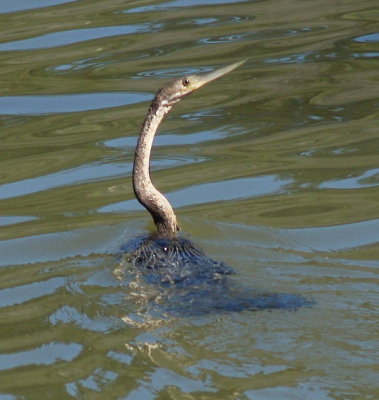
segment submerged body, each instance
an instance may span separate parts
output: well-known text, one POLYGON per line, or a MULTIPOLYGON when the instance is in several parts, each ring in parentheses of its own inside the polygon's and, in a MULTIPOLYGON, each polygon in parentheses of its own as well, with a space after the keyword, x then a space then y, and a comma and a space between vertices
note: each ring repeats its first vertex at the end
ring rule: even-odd
POLYGON ((238 282, 233 278, 234 270, 224 263, 213 259, 191 241, 181 236, 170 238, 153 235, 140 238, 122 249, 128 254, 126 261, 129 266, 128 277, 138 283, 134 287, 134 294, 138 299, 138 305, 143 304, 143 312, 160 317, 165 316, 197 316, 217 312, 239 312, 245 310, 255 311, 269 309, 277 309, 294 310, 314 303, 300 295, 281 293, 269 293, 252 289, 238 282))
POLYGON ((185 238, 181 237, 170 238, 153 235, 145 238, 142 238, 133 250, 129 249, 130 256, 129 260, 146 278, 149 283, 165 286, 189 287, 205 283, 211 285, 215 285, 226 281, 228 275, 234 274, 234 270, 224 263, 216 261, 207 256, 205 252, 191 241, 185 238))
POLYGON ((147 284, 158 288, 160 295, 152 296, 149 304, 155 312, 157 306, 161 312, 167 312, 171 315, 197 315, 215 311, 241 311, 245 309, 254 310, 273 308, 295 309, 310 303, 305 299, 296 295, 255 293, 236 284, 231 277, 235 272, 224 263, 216 261, 207 256, 205 252, 189 240, 177 234, 179 227, 173 208, 165 196, 156 189, 150 178, 150 156, 154 137, 158 127, 164 117, 178 101, 207 83, 222 76, 240 66, 244 60, 205 74, 188 76, 171 81, 159 91, 151 104, 142 127, 136 149, 133 170, 133 188, 138 201, 150 212, 156 227, 156 233, 122 249, 129 254, 127 259, 134 269, 132 273, 147 284))

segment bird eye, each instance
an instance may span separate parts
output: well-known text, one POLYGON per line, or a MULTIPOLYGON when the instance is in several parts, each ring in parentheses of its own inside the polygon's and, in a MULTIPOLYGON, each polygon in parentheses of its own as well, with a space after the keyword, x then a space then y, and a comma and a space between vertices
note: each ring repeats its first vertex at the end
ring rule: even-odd
POLYGON ((188 86, 190 83, 189 79, 185 78, 182 82, 183 86, 188 86))

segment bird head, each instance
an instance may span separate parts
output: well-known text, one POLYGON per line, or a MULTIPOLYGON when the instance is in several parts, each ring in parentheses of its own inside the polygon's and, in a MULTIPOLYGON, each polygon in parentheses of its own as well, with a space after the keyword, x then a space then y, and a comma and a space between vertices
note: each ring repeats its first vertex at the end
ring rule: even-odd
POLYGON ((172 80, 159 90, 157 96, 163 105, 170 108, 184 97, 192 93, 201 87, 210 82, 223 76, 243 64, 247 60, 243 60, 206 73, 189 75, 172 80))

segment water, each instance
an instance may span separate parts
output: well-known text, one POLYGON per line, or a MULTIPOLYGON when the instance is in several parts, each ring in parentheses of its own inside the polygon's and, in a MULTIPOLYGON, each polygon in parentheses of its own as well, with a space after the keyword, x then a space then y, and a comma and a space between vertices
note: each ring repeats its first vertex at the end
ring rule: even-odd
POLYGON ((0 47, 0 267, 0 399, 155 399, 330 400, 379 398, 378 372, 379 162, 378 120, 379 90, 377 80, 379 40, 377 1, 320 1, 149 1, 32 1, 3 2, 0 6, 2 31, 0 47), (212 257, 234 267, 236 287, 303 296, 315 300, 315 305, 294 310, 216 313, 182 317, 149 312, 148 305, 161 294, 156 288, 129 278, 129 269, 116 254, 122 246, 153 229, 149 216, 134 199, 130 179, 136 135, 155 91, 172 76, 205 71, 246 58, 248 63, 179 103, 164 123, 156 142, 152 165, 154 181, 173 203, 183 231, 212 257))

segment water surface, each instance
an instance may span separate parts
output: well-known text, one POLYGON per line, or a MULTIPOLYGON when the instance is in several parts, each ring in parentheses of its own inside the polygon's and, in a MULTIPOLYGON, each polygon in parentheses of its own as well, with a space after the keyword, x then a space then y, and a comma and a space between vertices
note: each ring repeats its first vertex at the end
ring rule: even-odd
POLYGON ((379 213, 378 16, 377 1, 232 1, 57 1, 48 2, 35 1, 0 3, 1 40, 0 45, 0 257, 0 399, 170 399, 313 400, 378 399, 379 213), (173 76, 207 71, 246 58, 246 64, 186 99, 174 109, 161 128, 153 153, 152 170, 154 182, 172 200, 183 231, 213 258, 227 263, 235 269, 234 284, 252 292, 284 293, 313 299, 314 305, 293 310, 214 312, 182 317, 162 312, 152 312, 148 305, 161 295, 158 289, 131 278, 129 265, 117 255, 121 247, 153 229, 150 218, 134 198, 130 182, 135 142, 148 105, 157 89, 173 76))

